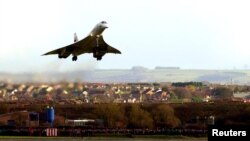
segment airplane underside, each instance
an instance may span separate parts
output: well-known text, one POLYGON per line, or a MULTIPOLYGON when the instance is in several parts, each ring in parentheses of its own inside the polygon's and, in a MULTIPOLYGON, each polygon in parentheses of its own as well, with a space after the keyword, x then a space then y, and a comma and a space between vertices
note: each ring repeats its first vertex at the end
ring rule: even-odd
MULTIPOLYGON (((97 59, 97 61, 101 60, 105 53, 95 52, 97 53, 93 53, 93 57, 97 59)), ((72 61, 77 61, 78 58, 75 54, 72 58, 72 61)), ((58 56, 59 59, 65 58, 64 59, 68 57, 66 57, 58 56)))
MULTIPOLYGON (((94 47, 92 51, 93 55, 93 57, 97 59, 97 61, 101 60, 103 56, 104 56, 108 49, 107 46, 101 46, 98 41, 99 38, 96 38, 96 47, 94 47)), ((72 61, 76 61, 77 59, 77 55, 73 55, 72 60, 72 61)))
POLYGON ((48 55, 57 54, 60 59, 64 58, 68 58, 68 56, 72 55, 72 61, 77 61, 79 55, 87 53, 93 53, 93 57, 97 59, 97 61, 102 60, 102 57, 107 53, 121 54, 122 53, 118 50, 112 47, 105 42, 102 35, 101 35, 103 31, 107 28, 109 28, 105 25, 108 24, 104 21, 98 23, 88 36, 81 40, 78 40, 76 33, 74 35, 74 43, 51 51, 44 54, 42 55, 48 55))
MULTIPOLYGON (((97 61, 101 60, 104 55, 105 55, 107 51, 107 47, 95 47, 93 50, 93 57, 97 59, 97 61)), ((77 61, 78 58, 77 55, 73 55, 72 60, 73 61, 77 61)), ((59 58, 65 58, 67 57, 63 57, 59 56, 59 58)))
MULTIPOLYGON (((102 58, 108 50, 107 46, 103 45, 100 45, 98 41, 98 38, 96 38, 96 47, 92 47, 94 48, 90 51, 93 53, 93 57, 97 59, 97 61, 101 60, 102 58)), ((78 57, 77 56, 84 53, 80 52, 77 52, 77 51, 74 53, 72 53, 72 61, 77 61, 78 57), (79 55, 76 55, 77 54, 79 55)), ((58 54, 58 58, 66 58, 71 54, 65 54, 66 50, 62 50, 62 52, 58 54)))

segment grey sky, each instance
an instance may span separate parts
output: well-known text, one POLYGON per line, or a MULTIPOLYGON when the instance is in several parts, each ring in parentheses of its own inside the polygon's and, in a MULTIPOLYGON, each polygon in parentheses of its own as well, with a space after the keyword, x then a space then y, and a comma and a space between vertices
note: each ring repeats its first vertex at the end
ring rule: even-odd
POLYGON ((130 68, 133 66, 144 66, 148 68, 153 68, 156 66, 177 66, 187 69, 229 69, 236 68, 241 69, 250 67, 250 57, 249 53, 250 41, 250 0, 139 0, 32 0, 0 0, 0 71, 11 72, 64 71, 100 68, 108 69, 117 68, 130 68), (96 24, 103 20, 107 21, 109 28, 103 33, 104 39, 107 43, 121 51, 121 55, 106 54, 101 61, 98 61, 89 54, 79 56, 76 62, 71 62, 71 57, 66 59, 58 59, 57 56, 42 56, 40 55, 49 51, 72 43, 74 31, 78 34, 79 39, 84 38, 96 24))

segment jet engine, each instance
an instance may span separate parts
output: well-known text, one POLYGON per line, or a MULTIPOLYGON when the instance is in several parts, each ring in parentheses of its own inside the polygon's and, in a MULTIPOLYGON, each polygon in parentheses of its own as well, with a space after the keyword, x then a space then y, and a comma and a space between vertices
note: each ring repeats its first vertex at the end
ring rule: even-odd
POLYGON ((102 58, 105 54, 106 52, 107 54, 107 47, 103 47, 99 46, 100 47, 95 47, 93 51, 93 57, 96 58, 98 59, 96 60, 101 60, 102 58))

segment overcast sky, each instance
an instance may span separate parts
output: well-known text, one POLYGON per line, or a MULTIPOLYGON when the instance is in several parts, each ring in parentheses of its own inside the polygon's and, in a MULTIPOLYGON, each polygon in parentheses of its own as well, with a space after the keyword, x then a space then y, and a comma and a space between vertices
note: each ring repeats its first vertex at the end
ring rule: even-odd
POLYGON ((184 69, 239 69, 250 68, 250 0, 0 0, 0 72, 30 72, 53 71, 66 71, 86 69, 111 69, 116 68, 129 69, 133 66, 143 66, 152 69, 156 66, 178 66, 184 69), (51 50, 73 43, 73 35, 76 31, 79 39, 85 38, 95 25, 102 20, 107 21, 109 28, 104 31, 103 35, 106 42, 121 51, 122 55, 106 54, 101 61, 98 61, 89 54, 79 56, 76 62, 71 62, 71 56, 66 59, 58 59, 57 55, 45 56, 40 56, 51 50))

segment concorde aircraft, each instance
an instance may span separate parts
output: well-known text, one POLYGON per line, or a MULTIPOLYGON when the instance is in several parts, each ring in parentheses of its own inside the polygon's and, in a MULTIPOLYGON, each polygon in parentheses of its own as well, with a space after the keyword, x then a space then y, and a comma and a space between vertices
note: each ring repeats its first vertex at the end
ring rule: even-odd
POLYGON ((76 61, 77 60, 77 56, 86 53, 93 53, 93 57, 97 59, 97 60, 101 60, 103 56, 107 53, 121 54, 121 52, 107 44, 104 40, 102 34, 105 29, 108 28, 107 23, 106 21, 101 21, 101 22, 97 24, 94 28, 89 34, 88 36, 83 39, 79 41, 77 36, 75 32, 74 37, 74 43, 64 47, 48 52, 42 55, 48 55, 57 54, 59 59, 63 58, 67 58, 67 57, 72 54, 72 61, 76 61))

